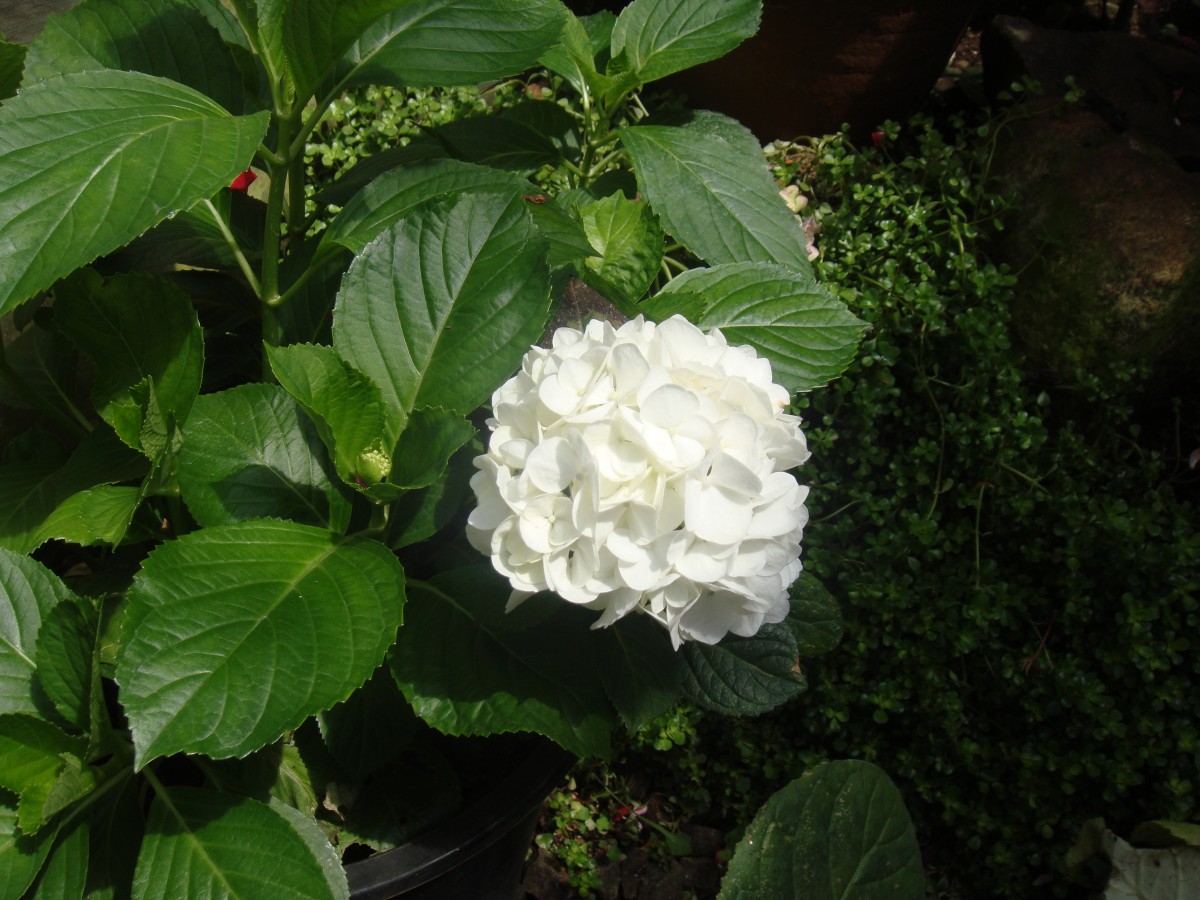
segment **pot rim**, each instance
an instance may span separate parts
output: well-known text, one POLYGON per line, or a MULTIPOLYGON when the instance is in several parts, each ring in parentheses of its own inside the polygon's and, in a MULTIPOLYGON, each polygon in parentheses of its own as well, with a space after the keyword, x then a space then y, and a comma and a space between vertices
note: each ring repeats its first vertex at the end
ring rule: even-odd
POLYGON ((431 881, 484 851, 537 809, 552 789, 576 761, 576 757, 556 744, 539 736, 522 762, 500 778, 496 784, 475 802, 411 841, 365 859, 344 865, 352 897, 356 900, 383 900, 431 881))

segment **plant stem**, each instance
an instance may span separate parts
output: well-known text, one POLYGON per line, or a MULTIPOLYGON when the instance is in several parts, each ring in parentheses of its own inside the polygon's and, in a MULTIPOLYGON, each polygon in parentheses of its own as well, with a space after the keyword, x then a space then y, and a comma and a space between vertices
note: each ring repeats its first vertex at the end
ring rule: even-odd
POLYGON ((247 280, 256 297, 262 299, 262 287, 255 273, 228 225, 210 200, 206 199, 203 202, 216 223, 226 243, 230 248, 240 269, 247 280))

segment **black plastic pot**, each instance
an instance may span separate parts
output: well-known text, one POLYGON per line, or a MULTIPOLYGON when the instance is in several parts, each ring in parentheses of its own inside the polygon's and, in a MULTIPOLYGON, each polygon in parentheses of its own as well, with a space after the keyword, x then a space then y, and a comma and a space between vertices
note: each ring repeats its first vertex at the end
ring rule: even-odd
POLYGON ((346 866, 352 900, 387 900, 396 896, 411 900, 458 898, 477 900, 512 900, 517 890, 523 863, 545 798, 575 762, 575 757, 549 741, 537 741, 518 765, 498 775, 493 787, 455 816, 409 843, 346 866))

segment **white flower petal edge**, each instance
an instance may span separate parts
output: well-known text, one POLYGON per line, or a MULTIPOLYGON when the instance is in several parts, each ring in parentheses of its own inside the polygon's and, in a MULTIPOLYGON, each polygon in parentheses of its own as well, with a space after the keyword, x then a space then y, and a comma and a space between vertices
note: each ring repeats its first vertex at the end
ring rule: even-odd
POLYGON ((602 320, 555 331, 550 350, 534 347, 527 353, 520 372, 493 393, 488 452, 474 460, 478 471, 471 481, 479 505, 469 517, 468 537, 515 589, 510 607, 531 593, 550 589, 567 601, 602 613, 593 627, 604 627, 637 610, 666 626, 677 649, 685 641, 716 643, 729 633, 751 637, 763 624, 781 622, 788 612, 788 589, 801 571, 799 559, 808 491, 788 471, 810 456, 798 417, 783 413, 790 399, 787 389, 773 383, 770 363, 747 346, 729 346, 719 329, 706 333, 677 315, 658 325, 639 317, 616 328, 602 320))

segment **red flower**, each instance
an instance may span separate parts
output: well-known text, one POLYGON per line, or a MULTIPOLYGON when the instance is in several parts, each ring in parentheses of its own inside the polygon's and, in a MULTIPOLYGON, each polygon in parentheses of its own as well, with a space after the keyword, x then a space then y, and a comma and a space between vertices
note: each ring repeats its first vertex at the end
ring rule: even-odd
POLYGON ((251 184, 256 180, 257 176, 251 169, 247 169, 236 177, 230 184, 230 189, 235 191, 246 192, 251 184))
POLYGON ((884 141, 885 135, 884 131, 874 131, 870 134, 872 143, 876 149, 881 149, 884 141))

